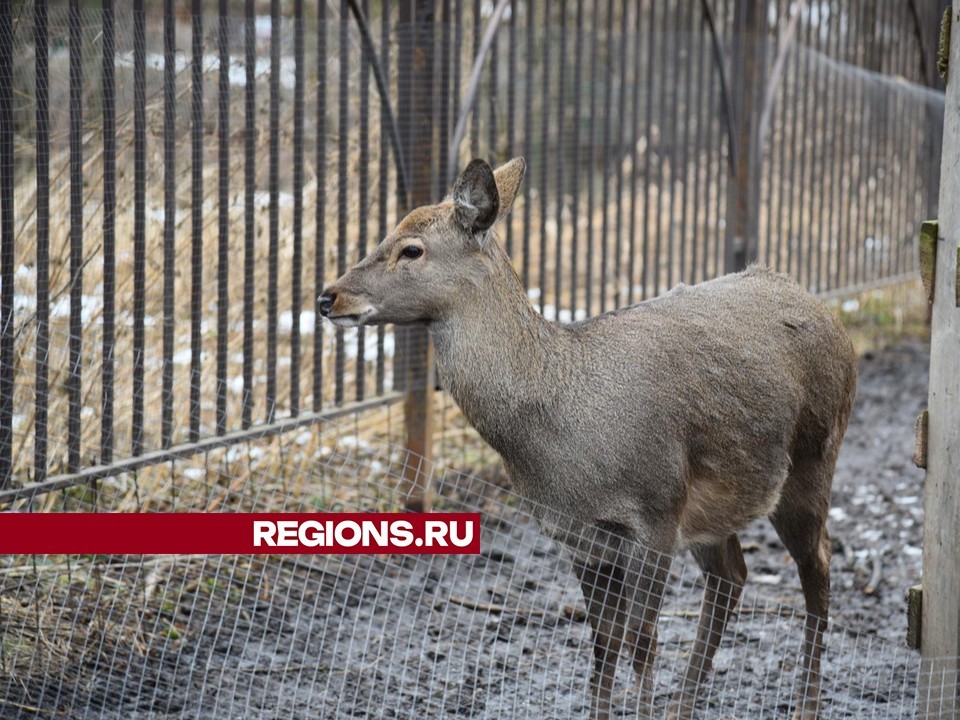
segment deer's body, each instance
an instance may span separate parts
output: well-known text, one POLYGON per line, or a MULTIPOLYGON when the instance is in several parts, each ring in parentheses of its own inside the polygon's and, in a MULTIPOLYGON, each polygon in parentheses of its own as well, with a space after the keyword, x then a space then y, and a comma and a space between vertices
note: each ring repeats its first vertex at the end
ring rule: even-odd
MULTIPOLYGON (((468 289, 477 296, 461 298, 473 311, 431 325, 439 376, 472 424, 501 455, 513 481, 523 495, 567 515, 616 525, 634 539, 675 550, 719 540, 774 510, 795 457, 840 439, 839 419, 849 412, 854 373, 850 343, 827 309, 785 276, 757 268, 692 287, 680 287, 666 296, 572 325, 551 324, 531 307, 517 278, 491 276, 490 284, 512 283, 511 293, 479 286, 468 289), (676 528, 661 527, 664 518, 676 521, 676 528)), ((500 246, 492 244, 489 252, 501 255, 500 246)))
POLYGON ((649 687, 659 608, 670 556, 688 547, 708 576, 700 629, 688 669, 669 711, 672 717, 688 717, 747 574, 736 533, 755 517, 769 516, 798 565, 808 610, 797 718, 816 717, 819 706, 819 661, 829 598, 829 539, 825 526, 834 464, 853 403, 857 363, 848 337, 826 308, 787 277, 757 268, 692 287, 679 287, 666 296, 571 325, 548 323, 530 304, 505 251, 485 233, 508 210, 523 172, 522 161, 514 161, 492 175, 486 165, 475 160, 458 181, 452 201, 410 214, 374 253, 324 293, 320 310, 342 325, 365 321, 427 322, 434 340, 439 376, 472 424, 500 454, 517 489, 540 506, 543 529, 571 548, 595 635, 594 717, 608 718, 613 674, 621 647, 627 646, 640 681, 649 687))

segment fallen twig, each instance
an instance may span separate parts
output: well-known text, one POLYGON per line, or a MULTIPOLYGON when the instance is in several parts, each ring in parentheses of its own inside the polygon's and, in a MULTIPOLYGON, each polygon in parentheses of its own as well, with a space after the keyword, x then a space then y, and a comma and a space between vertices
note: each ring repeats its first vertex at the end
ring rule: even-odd
POLYGON ((863 592, 868 595, 873 595, 876 593, 882 578, 882 566, 880 553, 875 551, 871 555, 872 571, 871 576, 863 592))

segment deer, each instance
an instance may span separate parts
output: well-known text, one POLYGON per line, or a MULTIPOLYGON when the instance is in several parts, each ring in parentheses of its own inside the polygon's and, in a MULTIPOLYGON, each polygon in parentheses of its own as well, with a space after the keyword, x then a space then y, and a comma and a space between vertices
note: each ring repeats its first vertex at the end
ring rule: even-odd
POLYGON ((374 251, 322 291, 317 310, 339 328, 363 324, 426 325, 434 345, 435 364, 441 383, 485 441, 497 451, 516 491, 543 511, 534 512, 542 529, 568 550, 581 587, 593 638, 593 669, 589 683, 592 718, 608 720, 613 708, 612 688, 620 653, 628 654, 641 691, 641 714, 653 711, 652 675, 657 646, 657 623, 672 558, 689 549, 703 574, 705 587, 695 642, 684 674, 667 702, 667 718, 691 718, 730 616, 735 612, 748 574, 738 534, 753 519, 767 516, 797 566, 806 611, 793 719, 811 720, 820 714, 821 660, 829 610, 831 542, 827 525, 834 467, 855 397, 857 361, 851 340, 827 307, 788 277, 760 266, 691 286, 678 286, 666 295, 565 325, 547 320, 533 307, 505 249, 493 236, 493 225, 510 213, 527 165, 518 157, 494 170, 481 158, 469 162, 442 203, 412 209, 374 251))

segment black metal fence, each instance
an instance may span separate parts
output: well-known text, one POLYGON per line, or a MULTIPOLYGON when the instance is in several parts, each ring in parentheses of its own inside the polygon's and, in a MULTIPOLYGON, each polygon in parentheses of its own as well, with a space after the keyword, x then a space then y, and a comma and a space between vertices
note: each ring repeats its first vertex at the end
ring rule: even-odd
POLYGON ((2 351, 0 359, 0 503, 399 400, 407 390, 408 421, 418 422, 422 452, 429 408, 413 377, 423 373, 421 337, 388 329, 331 332, 311 308, 320 288, 365 254, 409 206, 440 197, 469 156, 498 161, 524 154, 530 167, 524 195, 500 234, 541 312, 560 321, 587 316, 721 274, 756 258, 792 274, 816 293, 838 293, 903 278, 914 271, 912 239, 919 220, 935 213, 942 97, 935 89, 932 48, 939 2, 912 0, 814 2, 741 0, 499 2, 355 0, 281 3, 228 2, 85 4, 36 1, 0 5, 0 191, 2 351))

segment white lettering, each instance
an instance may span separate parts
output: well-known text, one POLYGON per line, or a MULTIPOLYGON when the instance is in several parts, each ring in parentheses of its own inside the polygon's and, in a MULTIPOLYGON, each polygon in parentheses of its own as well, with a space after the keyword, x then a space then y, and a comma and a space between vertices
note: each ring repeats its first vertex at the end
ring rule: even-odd
POLYGON ((424 544, 428 547, 435 544, 444 547, 448 546, 445 538, 448 528, 447 523, 443 521, 433 520, 426 520, 424 527, 425 540, 424 544))
POLYGON ((290 520, 276 522, 278 534, 277 545, 282 546, 296 546, 298 541, 297 534, 298 521, 290 520))
POLYGON ((450 526, 450 541, 457 547, 467 547, 473 542, 474 530, 474 524, 471 520, 464 523, 464 531, 462 536, 458 536, 457 531, 458 521, 453 520, 450 526))
POLYGON ((265 544, 272 547, 277 546, 274 538, 277 530, 275 522, 269 521, 254 521, 254 529, 253 527, 254 537, 253 542, 254 546, 259 547, 265 544))

